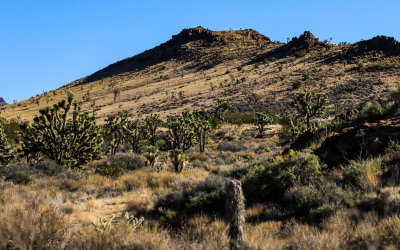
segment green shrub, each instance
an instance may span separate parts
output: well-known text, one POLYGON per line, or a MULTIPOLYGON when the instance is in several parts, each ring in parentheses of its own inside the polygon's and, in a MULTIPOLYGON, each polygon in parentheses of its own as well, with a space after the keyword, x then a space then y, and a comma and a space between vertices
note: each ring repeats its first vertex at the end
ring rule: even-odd
POLYGON ((126 168, 126 163, 124 162, 120 162, 110 163, 104 162, 97 165, 96 169, 96 173, 101 174, 99 175, 105 176, 111 178, 117 178, 121 176, 124 172, 126 168))
POLYGON ((359 189, 364 190, 373 190, 380 186, 380 181, 379 176, 382 171, 381 161, 367 160, 365 161, 350 161, 348 165, 344 166, 342 170, 342 174, 343 178, 342 181, 345 185, 359 189))
POLYGON ((4 178, 6 181, 10 181, 16 184, 27 184, 34 180, 38 178, 44 177, 44 175, 39 171, 27 165, 23 164, 11 164, 7 166, 0 167, 0 177, 4 178))
POLYGON ((284 202, 293 212, 297 216, 301 216, 310 222, 319 222, 323 219, 329 216, 339 208, 347 203, 349 198, 343 190, 334 183, 330 182, 327 180, 321 180, 321 181, 304 186, 298 185, 294 186, 285 192, 284 198, 284 202))
POLYGON ((146 164, 143 158, 138 155, 134 153, 117 153, 109 158, 109 161, 113 163, 113 164, 122 165, 126 165, 126 170, 135 170, 144 167, 146 164))
POLYGON ((305 185, 311 184, 320 174, 321 168, 317 156, 308 152, 296 152, 296 153, 287 157, 278 157, 273 160, 264 163, 253 167, 245 177, 243 183, 243 190, 247 199, 252 202, 258 201, 262 202, 264 201, 281 199, 284 193, 290 188, 296 184, 305 185))
POLYGON ((254 112, 243 113, 239 112, 226 112, 224 115, 224 120, 226 123, 238 125, 246 124, 250 124, 254 123, 255 119, 255 115, 254 112))
POLYGON ((303 49, 295 52, 295 57, 299 58, 303 57, 307 55, 307 50, 303 49))
POLYGON ((390 249, 396 249, 400 248, 400 219, 398 215, 394 215, 381 222, 378 228, 379 237, 382 243, 390 249))
POLYGON ((64 167, 64 166, 57 164, 55 161, 47 159, 43 159, 32 165, 32 167, 40 171, 44 174, 50 176, 56 175, 65 170, 64 167))
POLYGON ((378 120, 386 118, 389 114, 390 109, 387 105, 376 102, 372 102, 374 103, 369 103, 365 104, 357 116, 356 121, 360 123, 377 121, 378 120))
POLYGON ((387 148, 385 150, 386 153, 394 153, 400 151, 400 142, 397 140, 389 140, 387 148))

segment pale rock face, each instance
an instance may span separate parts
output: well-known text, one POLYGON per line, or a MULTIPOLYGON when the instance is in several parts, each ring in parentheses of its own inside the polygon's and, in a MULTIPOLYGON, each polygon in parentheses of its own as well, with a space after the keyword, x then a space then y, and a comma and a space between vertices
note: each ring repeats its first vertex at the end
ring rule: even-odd
POLYGON ((9 103, 5 102, 5 101, 1 96, 0 98, 0 107, 3 106, 7 105, 9 103))

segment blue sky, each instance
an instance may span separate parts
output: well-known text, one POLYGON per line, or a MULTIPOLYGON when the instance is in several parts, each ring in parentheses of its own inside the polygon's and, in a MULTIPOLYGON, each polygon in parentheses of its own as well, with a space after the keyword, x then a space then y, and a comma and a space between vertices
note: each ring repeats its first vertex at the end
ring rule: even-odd
POLYGON ((151 48, 167 40, 184 28, 201 26, 214 30, 241 29, 252 28, 274 40, 285 41, 287 37, 299 36, 304 30, 310 30, 322 40, 332 37, 334 43, 345 41, 353 42, 379 35, 393 36, 400 40, 400 0, 371 0, 279 1, 234 1, 211 1, 205 0, 201 1, 115 0, 111 1, 93 0, 50 0, 46 1, 36 0, 1 0, 0 8, 0 95, 9 102, 25 99, 59 87, 79 78, 90 74, 112 63, 151 48))

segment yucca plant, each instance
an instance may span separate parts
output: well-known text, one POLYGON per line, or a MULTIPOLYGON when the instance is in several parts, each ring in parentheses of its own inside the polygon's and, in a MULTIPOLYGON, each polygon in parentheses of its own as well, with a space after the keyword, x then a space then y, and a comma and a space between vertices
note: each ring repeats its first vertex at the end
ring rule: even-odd
POLYGON ((175 149, 170 151, 170 155, 169 156, 174 167, 176 172, 179 173, 183 171, 188 162, 188 156, 184 153, 182 149, 175 149))
POLYGON ((160 152, 156 146, 151 146, 147 147, 144 155, 146 159, 147 159, 150 165, 150 166, 154 167, 156 161, 160 154, 160 152))
POLYGON ((310 119, 315 116, 319 115, 324 114, 325 110, 325 107, 329 102, 330 101, 327 95, 322 93, 317 93, 313 91, 309 91, 305 90, 304 92, 298 94, 295 99, 295 106, 299 114, 305 118, 307 126, 307 129, 310 130, 311 128, 310 119))

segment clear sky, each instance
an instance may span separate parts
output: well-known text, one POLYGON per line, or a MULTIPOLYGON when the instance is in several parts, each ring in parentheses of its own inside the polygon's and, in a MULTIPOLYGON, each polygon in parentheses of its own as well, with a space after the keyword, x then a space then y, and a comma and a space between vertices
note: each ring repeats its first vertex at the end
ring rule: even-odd
POLYGON ((159 0, 47 0, 0 0, 0 95, 10 103, 15 99, 19 101, 59 87, 79 78, 86 76, 112 63, 151 48, 167 40, 184 28, 200 26, 214 30, 220 30, 252 28, 274 40, 286 42, 287 37, 299 36, 304 30, 309 30, 322 40, 332 37, 334 43, 345 41, 353 42, 379 35, 394 36, 398 41, 400 37, 400 0, 353 0, 287 1, 249 0, 245 1, 227 0, 200 1, 188 0, 177 1, 159 0))

